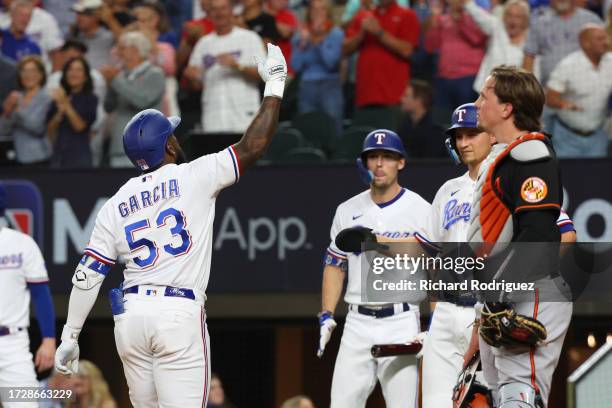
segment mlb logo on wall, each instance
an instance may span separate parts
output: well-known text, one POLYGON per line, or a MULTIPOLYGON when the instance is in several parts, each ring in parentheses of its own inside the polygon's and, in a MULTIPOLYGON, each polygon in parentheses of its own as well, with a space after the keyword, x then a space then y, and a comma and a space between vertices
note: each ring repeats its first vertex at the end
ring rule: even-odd
POLYGON ((25 180, 0 180, 0 185, 4 188, 6 196, 5 199, 5 216, 9 223, 9 227, 16 230, 27 234, 33 237, 41 248, 43 243, 43 203, 41 194, 37 186, 32 182, 25 180))

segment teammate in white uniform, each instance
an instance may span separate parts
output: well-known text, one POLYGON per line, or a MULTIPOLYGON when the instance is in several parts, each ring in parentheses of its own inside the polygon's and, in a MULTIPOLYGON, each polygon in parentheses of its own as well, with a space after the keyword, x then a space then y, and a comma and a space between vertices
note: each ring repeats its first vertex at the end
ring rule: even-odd
MULTIPOLYGON (((443 242, 466 242, 470 218, 471 206, 480 164, 487 156, 496 140, 477 126, 477 110, 473 102, 459 106, 453 113, 451 120, 451 126, 447 131, 450 137, 447 142, 454 159, 461 162, 467 166, 468 171, 460 177, 449 180, 442 185, 433 200, 430 213, 425 224, 415 235, 418 240, 428 246, 443 242)), ((423 408, 437 408, 452 407, 452 391, 458 376, 464 365, 478 348, 478 336, 472 336, 475 313, 473 306, 476 302, 475 296, 469 293, 460 295, 448 292, 444 294, 444 302, 437 302, 423 350, 423 366, 422 399, 423 408)), ((557 223, 562 234, 569 240, 574 230, 572 221, 563 211, 557 223)))
POLYGON ((335 214, 331 231, 331 243, 326 252, 322 294, 322 311, 319 315, 320 329, 320 343, 317 355, 321 356, 335 326, 333 315, 342 291, 344 278, 348 269, 348 283, 344 300, 350 305, 334 371, 331 393, 331 408, 357 408, 364 406, 378 379, 388 408, 415 406, 417 393, 417 373, 416 358, 412 356, 385 357, 376 359, 371 356, 370 349, 374 344, 387 343, 400 343, 418 334, 420 325, 418 303, 377 303, 364 301, 361 263, 363 255, 341 251, 334 242, 337 234, 343 229, 359 225, 371 228, 375 234, 390 238, 405 238, 414 233, 421 219, 427 215, 431 205, 417 194, 398 185, 398 173, 405 165, 405 152, 401 141, 395 133, 387 130, 375 130, 365 138, 362 160, 372 176, 371 188, 339 205, 335 214))
POLYGON ((218 153, 205 156, 186 164, 181 164, 182 151, 173 133, 181 119, 174 117, 166 118, 156 110, 145 110, 134 116, 124 131, 124 146, 127 156, 144 173, 127 181, 99 212, 92 235, 83 257, 74 274, 67 321, 62 333, 62 341, 56 355, 56 369, 63 373, 76 373, 79 353, 77 340, 85 320, 97 296, 101 282, 119 257, 125 260, 123 291, 112 305, 115 318, 115 336, 118 352, 122 360, 132 403, 136 407, 206 407, 210 380, 209 341, 205 322, 204 303, 211 262, 212 236, 216 197, 221 190, 237 182, 242 173, 263 155, 275 131, 287 70, 285 60, 279 48, 269 44, 267 60, 258 64, 259 73, 266 82, 263 104, 240 142, 218 153))
MULTIPOLYGON (((48 277, 43 257, 35 241, 28 235, 8 228, 4 216, 7 200, 4 187, 0 183, 0 287, 2 291, 0 298, 0 387, 37 387, 38 383, 36 378, 35 367, 41 372, 52 367, 55 353, 55 314, 48 283, 48 277), (29 318, 29 307, 31 297, 34 303, 43 340, 33 363, 28 334, 29 318)), ((0 402, 5 408, 14 407, 37 407, 38 403, 14 402, 6 400, 0 402)))

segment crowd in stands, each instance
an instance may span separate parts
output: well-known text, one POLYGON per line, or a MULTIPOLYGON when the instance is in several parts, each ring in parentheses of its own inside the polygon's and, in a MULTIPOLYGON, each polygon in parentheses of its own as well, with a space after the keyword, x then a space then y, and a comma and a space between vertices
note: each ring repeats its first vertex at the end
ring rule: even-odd
POLYGON ((0 0, 0 163, 50 168, 131 167, 122 147, 122 128, 136 112, 151 107, 184 118, 177 134, 192 158, 219 150, 238 140, 260 107, 262 87, 255 60, 264 58, 266 43, 271 42, 280 46, 289 65, 289 79, 281 113, 281 124, 265 163, 305 161, 312 163, 353 159, 366 132, 378 127, 398 131, 411 158, 445 158, 444 131, 454 107, 475 100, 491 68, 501 64, 521 66, 535 74, 545 88, 547 100, 542 122, 561 158, 608 157, 608 141, 612 136, 612 0, 155 0, 0 0))

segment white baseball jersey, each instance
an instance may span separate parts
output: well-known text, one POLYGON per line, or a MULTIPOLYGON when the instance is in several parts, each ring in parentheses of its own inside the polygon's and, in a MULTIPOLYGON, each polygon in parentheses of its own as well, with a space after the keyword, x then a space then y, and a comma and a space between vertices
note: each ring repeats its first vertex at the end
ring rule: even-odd
POLYGON ((29 235, 7 228, 0 228, 0 287, 2 291, 0 298, 0 326, 17 327, 29 327, 30 292, 27 288, 27 284, 48 282, 48 276, 43 257, 36 243, 29 235))
MULTIPOLYGON (((431 205, 431 211, 416 233, 415 238, 423 243, 456 242, 465 242, 467 238, 467 232, 469 225, 471 206, 476 185, 476 181, 470 178, 468 171, 461 176, 447 181, 439 189, 431 205)), ((561 210, 557 223, 561 233, 574 230, 572 221, 564 210, 561 210)))
POLYGON ((430 204, 419 195, 403 187, 396 197, 386 203, 376 204, 371 197, 370 190, 365 191, 340 204, 336 210, 330 234, 331 242, 327 250, 327 256, 342 261, 348 261, 348 280, 345 301, 350 304, 366 304, 362 301, 361 274, 361 254, 346 253, 337 248, 335 244, 335 236, 344 229, 356 226, 364 226, 372 229, 376 235, 392 238, 406 238, 415 233, 419 225, 420 220, 427 216, 430 211, 430 204))
POLYGON ((203 295, 206 289, 209 277, 212 247, 212 237, 216 198, 220 190, 238 181, 240 174, 240 165, 234 147, 230 146, 221 152, 204 156, 189 163, 179 165, 171 164, 165 165, 155 171, 132 178, 123 185, 116 194, 107 201, 98 214, 93 232, 85 253, 108 265, 113 265, 120 256, 125 260, 124 288, 144 284, 170 286, 191 289, 203 295))
POLYGON ((472 199, 476 182, 469 177, 469 173, 467 172, 459 177, 449 180, 442 185, 436 194, 431 206, 431 210, 424 222, 419 228, 415 236, 420 242, 464 242, 466 238, 470 217, 472 199))

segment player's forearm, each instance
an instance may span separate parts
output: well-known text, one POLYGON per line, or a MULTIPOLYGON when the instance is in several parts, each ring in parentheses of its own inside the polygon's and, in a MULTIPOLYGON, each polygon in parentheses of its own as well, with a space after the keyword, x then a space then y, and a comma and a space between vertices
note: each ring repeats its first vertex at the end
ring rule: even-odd
POLYGON ((81 289, 76 286, 73 287, 70 297, 66 325, 73 329, 79 330, 83 328, 84 323, 94 304, 97 298, 101 285, 97 285, 91 289, 85 290, 81 289))
POLYGON ((334 266, 326 265, 323 272, 322 295, 322 305, 321 310, 327 310, 334 313, 342 293, 343 285, 345 276, 345 272, 341 268, 334 266))
POLYGON ((241 139, 235 146, 238 155, 240 160, 242 169, 253 166, 257 160, 263 156, 269 145, 276 130, 281 102, 280 98, 270 96, 265 97, 257 114, 241 139))

